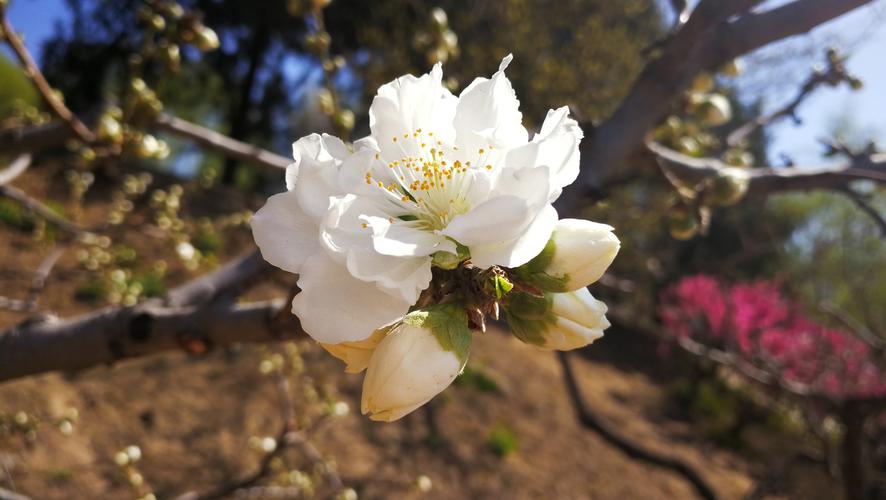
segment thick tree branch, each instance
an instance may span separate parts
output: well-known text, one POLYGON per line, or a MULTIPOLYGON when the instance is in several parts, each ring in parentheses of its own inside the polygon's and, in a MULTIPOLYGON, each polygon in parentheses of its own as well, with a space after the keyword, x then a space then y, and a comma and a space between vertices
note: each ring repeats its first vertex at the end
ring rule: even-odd
POLYGON ((568 191, 557 205, 561 213, 574 213, 583 205, 582 195, 598 190, 606 185, 625 164, 630 155, 642 149, 645 135, 668 114, 673 102, 688 86, 694 76, 700 72, 714 70, 731 60, 775 41, 806 32, 815 27, 867 3, 872 0, 798 0, 761 13, 746 12, 755 2, 701 2, 686 24, 666 42, 660 52, 660 56, 648 63, 633 85, 628 95, 610 117, 592 129, 582 153, 582 171, 576 187, 568 191), (738 14, 738 19, 729 20, 738 14))
POLYGON ((565 384, 578 418, 582 425, 595 431, 608 442, 632 457, 655 465, 669 469, 679 474, 689 481, 701 497, 710 500, 718 498, 712 488, 702 477, 699 473, 686 463, 674 457, 664 455, 645 448, 623 436, 590 409, 583 397, 572 367, 569 353, 561 351, 557 353, 562 369, 565 384))
POLYGON ((198 278, 171 291, 165 300, 155 299, 130 307, 108 307, 68 319, 49 318, 25 322, 0 333, 0 381, 56 370, 78 370, 102 364, 110 364, 122 359, 147 355, 177 349, 199 354, 211 348, 243 342, 258 343, 297 338, 305 334, 293 314, 279 314, 288 308, 288 302, 280 300, 250 304, 234 304, 231 299, 268 268, 253 251, 212 273, 198 278))
POLYGON ((88 143, 95 140, 95 136, 89 128, 69 109, 65 105, 61 99, 47 81, 19 36, 7 18, 4 6, 0 5, 0 39, 4 37, 23 66, 26 73, 31 79, 44 100, 55 115, 59 117, 80 140, 88 143))
POLYGON ((211 279, 197 279, 171 290, 165 298, 165 306, 170 307, 179 307, 203 304, 218 300, 223 295, 234 299, 247 287, 272 268, 262 257, 258 248, 250 252, 231 261, 212 273, 211 279))
POLYGON ((298 338, 304 334, 294 316, 289 315, 290 321, 286 324, 278 324, 277 313, 287 305, 283 300, 219 307, 200 307, 168 308, 155 301, 146 302, 129 308, 110 307, 66 320, 52 318, 27 322, 0 333, 0 381, 57 370, 69 371, 84 369, 103 364, 112 364, 120 360, 172 350, 185 350, 194 354, 200 354, 213 347, 227 346, 236 343, 258 343, 298 338))
MULTIPOLYGON (((785 191, 800 191, 822 189, 844 191, 851 181, 867 180, 886 185, 886 154, 875 154, 868 156, 860 156, 843 163, 830 166, 809 167, 755 168, 741 169, 749 176, 748 195, 762 196, 785 191)), ((647 143, 648 149, 654 153, 669 173, 687 185, 694 185, 727 169, 736 169, 714 158, 696 158, 681 154, 657 143, 647 143)))

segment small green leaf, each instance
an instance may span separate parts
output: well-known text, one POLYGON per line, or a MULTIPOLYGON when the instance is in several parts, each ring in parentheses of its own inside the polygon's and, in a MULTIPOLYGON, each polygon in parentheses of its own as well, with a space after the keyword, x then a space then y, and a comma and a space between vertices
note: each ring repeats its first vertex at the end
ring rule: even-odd
POLYGON ((545 345, 544 333, 557 322, 556 316, 551 311, 551 299, 549 295, 545 297, 536 297, 522 292, 509 295, 504 307, 507 322, 513 335, 525 343, 536 345, 545 345))
POLYGON ((467 360, 470 351, 471 333, 468 324, 468 318, 461 304, 455 303, 450 303, 430 306, 410 313, 403 319, 403 323, 418 327, 430 329, 437 339, 443 349, 454 352, 464 364, 467 360))
POLYGON ((548 267, 552 261, 556 252, 556 246, 552 238, 548 242, 542 252, 527 263, 519 267, 514 270, 520 281, 537 287, 546 292, 563 292, 567 291, 566 286, 568 282, 568 276, 557 277, 547 274, 548 267))
POLYGON ((439 251, 433 254, 432 259, 432 265, 447 270, 455 269, 462 262, 470 257, 469 248, 452 240, 456 245, 456 254, 450 253, 452 252, 439 251))
POLYGON ((503 276, 497 275, 493 279, 496 298, 500 299, 502 298, 513 289, 513 284, 503 276))

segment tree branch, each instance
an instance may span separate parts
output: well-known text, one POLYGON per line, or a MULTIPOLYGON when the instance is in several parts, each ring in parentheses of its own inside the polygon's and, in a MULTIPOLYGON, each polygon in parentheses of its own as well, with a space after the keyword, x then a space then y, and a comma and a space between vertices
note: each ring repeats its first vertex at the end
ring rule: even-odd
POLYGON ((0 4, 0 38, 4 37, 15 54, 24 67, 26 74, 30 77, 43 99, 55 115, 59 117, 80 140, 89 143, 95 140, 95 136, 89 128, 69 109, 65 105, 47 81, 24 44, 9 21, 6 15, 6 8, 0 4))
POLYGON ((769 125, 783 118, 790 117, 796 122, 800 121, 796 114, 796 110, 803 101, 822 85, 836 86, 840 83, 845 81, 851 84, 856 79, 847 72, 844 64, 844 60, 835 53, 828 50, 828 65, 826 71, 815 67, 803 84, 795 97, 787 104, 772 113, 755 118, 729 134, 726 141, 729 146, 733 147, 738 145, 755 131, 764 126, 769 125))
POLYGON ((245 162, 261 167, 277 171, 286 168, 292 161, 282 156, 254 146, 244 143, 212 130, 167 114, 163 114, 156 120, 156 127, 166 132, 193 140, 204 148, 222 153, 226 157, 245 162))
MULTIPOLYGON (((762 197, 776 192, 821 189, 844 191, 851 181, 867 180, 886 185, 886 154, 874 154, 867 156, 860 156, 843 163, 830 166, 812 167, 754 168, 741 170, 749 176, 748 193, 762 197)), ((647 147, 673 176, 687 185, 694 185, 727 169, 736 169, 714 158, 695 158, 674 151, 658 143, 650 142, 647 147)))
POLYGON ((230 299, 269 267, 261 262, 257 252, 252 252, 211 273, 198 278, 171 291, 165 300, 154 299, 129 307, 109 307, 64 320, 52 317, 25 322, 0 333, 0 381, 56 370, 79 370, 102 364, 112 364, 118 360, 178 349, 198 355, 213 347, 243 342, 258 343, 297 338, 305 335, 298 321, 292 314, 279 314, 288 308, 288 303, 282 300, 245 304, 234 304, 230 299))
POLYGON ((677 458, 664 455, 642 447, 638 444, 629 440, 607 424, 588 406, 582 395, 572 367, 569 352, 558 351, 558 356, 562 369, 565 384, 578 418, 582 425, 596 432, 608 442, 618 448, 631 457, 662 467, 669 469, 679 474, 689 481, 702 498, 712 500, 718 498, 710 485, 703 479, 701 475, 690 466, 677 458))
POLYGON ((61 229, 77 237, 81 236, 90 231, 60 215, 42 202, 31 197, 23 191, 10 185, 0 185, 0 197, 5 196, 18 202, 26 208, 61 229))
POLYGON ((8 167, 0 172, 0 186, 10 183, 27 170, 31 163, 31 156, 27 154, 23 154, 16 157, 8 167))
POLYGON ((603 188, 624 165, 627 158, 642 148, 645 135, 668 114, 673 102, 687 87, 695 75, 703 71, 713 70, 739 56, 781 39, 806 32, 819 25, 872 1, 868 0, 798 0, 762 13, 745 12, 757 2, 739 2, 701 2, 684 26, 665 43, 658 57, 647 64, 633 85, 628 95, 609 118, 593 128, 582 152, 582 170, 576 187, 568 191, 558 204, 560 213, 575 213, 583 203, 582 195, 603 188))
POLYGON ((847 187, 844 189, 839 190, 844 194, 861 210, 867 214, 878 227, 880 231, 881 237, 886 238, 886 221, 877 209, 867 202, 864 197, 851 188, 847 187))

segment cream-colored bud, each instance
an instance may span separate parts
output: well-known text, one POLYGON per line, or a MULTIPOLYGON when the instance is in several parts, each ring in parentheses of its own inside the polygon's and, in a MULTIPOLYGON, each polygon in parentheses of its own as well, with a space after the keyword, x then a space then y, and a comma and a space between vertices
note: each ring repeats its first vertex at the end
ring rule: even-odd
POLYGON ((205 52, 214 50, 218 48, 220 43, 216 32, 210 28, 204 26, 196 32, 196 36, 194 40, 194 43, 197 48, 205 52))
POLYGON ((717 94, 706 94, 699 99, 699 103, 696 109, 696 113, 698 117, 705 125, 712 126, 717 126, 722 125, 730 121, 732 117, 731 105, 728 100, 724 96, 717 94))
POLYGON ((603 331, 611 325, 605 316, 608 307, 602 302, 594 298, 586 288, 571 292, 551 294, 551 312, 556 319, 555 323, 549 325, 542 335, 544 342, 541 347, 549 349, 564 350, 570 350, 586 346, 595 340, 603 336, 603 331))
POLYGON ((563 219, 558 221, 552 234, 553 256, 545 271, 549 276, 565 279, 564 292, 581 289, 598 280, 613 261, 620 248, 620 241, 615 235, 611 226, 580 219, 563 219))
POLYGON ((367 368, 373 353, 378 345, 384 338, 387 333, 387 329, 375 330, 371 336, 363 340, 355 342, 347 342, 336 344, 321 343, 320 345, 333 356, 341 360, 346 364, 345 373, 359 373, 367 368))
POLYGON ((363 414, 370 414, 371 420, 396 421, 426 403, 451 384, 461 371, 466 361, 452 350, 445 350, 431 329, 403 323, 395 327, 379 344, 371 358, 364 381, 361 408, 363 414))

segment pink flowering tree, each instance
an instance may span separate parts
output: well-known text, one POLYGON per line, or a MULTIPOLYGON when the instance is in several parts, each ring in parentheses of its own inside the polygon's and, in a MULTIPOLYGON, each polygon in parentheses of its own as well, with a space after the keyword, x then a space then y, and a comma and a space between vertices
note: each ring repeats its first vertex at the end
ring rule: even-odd
POLYGON ((786 297, 777 281, 759 280, 746 283, 727 284, 712 276, 702 274, 684 278, 662 292, 659 314, 667 335, 685 350, 709 358, 775 390, 777 395, 798 398, 804 409, 836 416, 846 429, 843 439, 843 478, 848 487, 863 484, 864 476, 861 456, 864 450, 863 428, 865 420, 886 401, 886 371, 881 350, 854 333, 825 325, 807 315, 799 304, 786 297))

